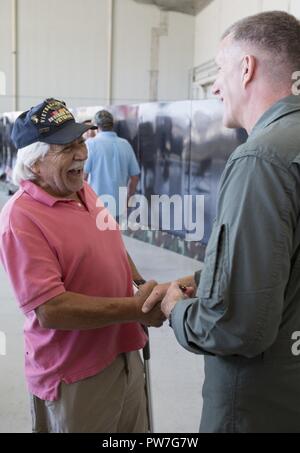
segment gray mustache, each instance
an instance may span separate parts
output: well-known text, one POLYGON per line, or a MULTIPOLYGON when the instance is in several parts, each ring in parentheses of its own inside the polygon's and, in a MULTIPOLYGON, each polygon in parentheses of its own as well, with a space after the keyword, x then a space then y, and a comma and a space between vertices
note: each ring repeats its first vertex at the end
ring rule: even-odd
POLYGON ((76 165, 71 166, 68 170, 68 171, 75 170, 83 170, 84 168, 84 166, 82 165, 76 165))

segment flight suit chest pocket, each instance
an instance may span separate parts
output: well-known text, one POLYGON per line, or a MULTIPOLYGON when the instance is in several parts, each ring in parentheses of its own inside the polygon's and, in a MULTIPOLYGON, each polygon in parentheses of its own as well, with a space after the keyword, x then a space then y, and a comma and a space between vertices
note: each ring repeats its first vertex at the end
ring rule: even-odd
POLYGON ((201 275, 199 290, 199 296, 202 298, 209 299, 213 296, 221 297, 225 288, 227 280, 226 276, 228 271, 229 250, 228 225, 223 224, 221 225, 215 225, 212 232, 207 248, 205 259, 204 268, 201 275))

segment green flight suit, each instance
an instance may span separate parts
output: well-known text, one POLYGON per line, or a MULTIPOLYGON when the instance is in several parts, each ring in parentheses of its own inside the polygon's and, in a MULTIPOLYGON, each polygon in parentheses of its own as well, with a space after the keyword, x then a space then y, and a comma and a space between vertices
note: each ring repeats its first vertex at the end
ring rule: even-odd
POLYGON ((196 298, 178 302, 171 315, 171 324, 178 341, 183 347, 192 352, 205 355, 205 381, 203 391, 203 410, 200 432, 253 433, 300 432, 300 358, 295 347, 296 332, 300 330, 300 96, 289 96, 272 106, 257 123, 247 142, 238 148, 229 159, 221 180, 216 218, 207 250, 196 298))

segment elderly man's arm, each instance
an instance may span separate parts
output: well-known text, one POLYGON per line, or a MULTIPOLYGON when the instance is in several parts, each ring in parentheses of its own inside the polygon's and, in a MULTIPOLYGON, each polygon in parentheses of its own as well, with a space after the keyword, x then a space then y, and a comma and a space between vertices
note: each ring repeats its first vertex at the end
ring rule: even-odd
POLYGON ((61 265, 53 249, 45 239, 36 225, 32 223, 30 218, 17 211, 12 218, 13 227, 4 232, 0 237, 0 257, 5 269, 8 273, 22 311, 26 315, 34 310, 36 313, 42 327, 55 329, 80 330, 98 328, 118 323, 137 322, 152 326, 160 326, 164 318, 159 307, 146 316, 142 312, 142 305, 157 284, 153 282, 143 285, 135 297, 110 298, 106 297, 91 297, 83 294, 73 293, 66 291, 61 265), (23 260, 16 260, 17 256, 22 256, 23 260))
POLYGON ((140 273, 139 272, 136 266, 131 257, 127 251, 127 255, 129 263, 131 268, 132 274, 132 279, 135 281, 144 280, 140 273))
POLYGON ((155 282, 149 282, 141 287, 135 297, 125 298, 100 298, 87 296, 70 292, 66 292, 50 300, 37 308, 35 311, 41 327, 48 329, 63 330, 87 330, 105 327, 114 324, 134 322, 138 322, 148 326, 160 327, 165 319, 161 311, 159 305, 147 315, 143 314, 141 310, 144 302, 156 284, 155 282))
MULTIPOLYGON (((143 313, 148 313, 158 304, 162 301, 166 294, 172 282, 164 283, 155 286, 144 304, 142 309, 143 313)), ((190 298, 194 296, 199 282, 201 270, 193 275, 181 278, 177 282, 178 285, 183 286, 187 288, 187 294, 190 298)), ((143 279, 131 257, 127 251, 128 260, 131 268, 133 280, 136 281, 143 280, 143 279)))
MULTIPOLYGON (((159 303, 163 300, 167 293, 171 285, 171 281, 166 283, 163 283, 156 286, 151 293, 144 304, 143 309, 143 313, 148 313, 159 303)), ((194 297, 200 280, 201 270, 193 275, 181 278, 176 281, 176 284, 187 288, 187 295, 190 297, 194 297)))

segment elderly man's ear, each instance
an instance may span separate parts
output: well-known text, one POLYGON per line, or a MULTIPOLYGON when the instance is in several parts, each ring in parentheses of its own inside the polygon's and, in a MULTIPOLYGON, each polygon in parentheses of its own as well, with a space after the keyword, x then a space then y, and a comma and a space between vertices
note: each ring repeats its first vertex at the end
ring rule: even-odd
POLYGON ((248 84, 252 81, 255 73, 257 62, 255 57, 250 55, 248 55, 244 57, 242 65, 242 83, 244 88, 246 88, 248 84))
POLYGON ((38 177, 40 176, 40 164, 41 163, 37 162, 31 167, 31 170, 34 174, 37 178, 38 177))

